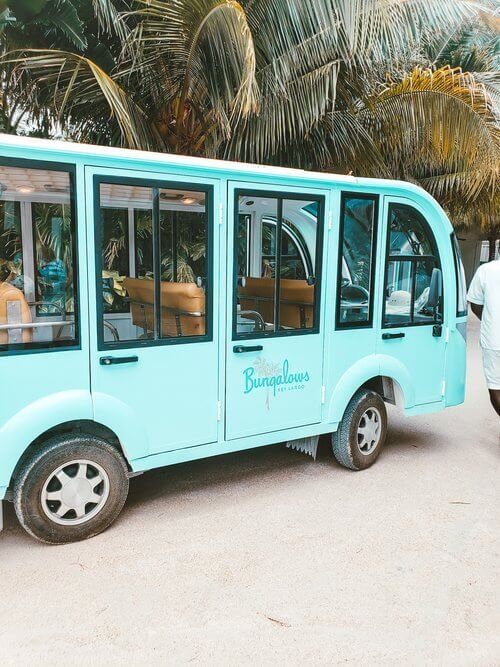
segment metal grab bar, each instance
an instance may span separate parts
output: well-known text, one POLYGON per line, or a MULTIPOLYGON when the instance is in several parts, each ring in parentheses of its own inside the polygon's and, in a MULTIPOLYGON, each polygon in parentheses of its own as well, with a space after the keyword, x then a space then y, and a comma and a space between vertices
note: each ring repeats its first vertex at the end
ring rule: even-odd
POLYGON ((62 323, 64 326, 68 326, 74 323, 71 321, 53 321, 51 322, 42 322, 22 323, 18 323, 0 324, 0 330, 25 329, 29 329, 59 326, 60 328, 62 323))
MULTIPOLYGON (((239 300, 251 300, 257 302, 270 302, 274 303, 274 296, 269 297, 265 296, 238 293, 239 300)), ((280 296, 280 303, 283 303, 287 305, 291 305, 309 307, 314 307, 314 302, 303 302, 289 299, 285 299, 280 296)))
POLYGON ((103 324, 105 329, 106 327, 111 333, 114 340, 114 342, 119 342, 120 338, 119 337, 118 330, 108 321, 103 319, 103 324))
MULTIPOLYGON (((237 315, 245 319, 253 320, 255 325, 255 331, 265 331, 265 322, 262 316, 258 311, 246 310, 237 311, 237 315)), ((244 324, 246 323, 238 322, 238 324, 244 324)))
POLYGON ((28 302, 28 307, 38 306, 42 306, 52 308, 58 312, 62 319, 62 321, 66 321, 66 311, 56 304, 46 301, 35 301, 33 302, 28 302))
MULTIPOLYGON (((175 315, 189 316, 196 317, 201 317, 205 316, 205 312, 201 311, 187 311, 169 306, 168 305, 160 304, 160 310, 165 310, 171 312, 175 315)), ((155 304, 151 303, 147 303, 131 299, 128 297, 124 299, 128 303, 137 305, 144 309, 149 308, 153 309, 155 304)))

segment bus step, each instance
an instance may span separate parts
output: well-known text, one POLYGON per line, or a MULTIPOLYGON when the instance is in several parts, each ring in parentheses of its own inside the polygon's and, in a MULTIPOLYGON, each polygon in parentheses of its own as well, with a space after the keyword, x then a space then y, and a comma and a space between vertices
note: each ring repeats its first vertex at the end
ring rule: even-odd
POLYGON ((315 461, 316 458, 319 440, 319 435, 310 437, 297 439, 296 440, 288 441, 286 447, 312 456, 315 461))

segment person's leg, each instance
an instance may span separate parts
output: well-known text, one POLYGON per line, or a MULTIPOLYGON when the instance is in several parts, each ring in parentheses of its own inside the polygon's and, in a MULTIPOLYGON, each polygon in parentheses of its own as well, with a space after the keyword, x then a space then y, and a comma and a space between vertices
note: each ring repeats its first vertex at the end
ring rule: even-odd
POLYGON ((491 403, 496 412, 500 417, 500 350, 491 350, 483 348, 483 366, 491 403))
POLYGON ((500 389, 489 389, 490 399, 493 406, 499 416, 500 416, 500 389))

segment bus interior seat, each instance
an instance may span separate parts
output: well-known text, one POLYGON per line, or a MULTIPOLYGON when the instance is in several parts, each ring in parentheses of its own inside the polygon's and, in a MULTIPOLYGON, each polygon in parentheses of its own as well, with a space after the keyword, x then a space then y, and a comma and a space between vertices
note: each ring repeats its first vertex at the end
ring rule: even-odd
MULTIPOLYGON (((160 286, 161 319, 162 337, 196 336, 205 335, 205 294, 203 288, 199 287, 194 283, 185 283, 161 281, 160 286)), ((132 324, 143 329, 146 334, 151 334, 154 330, 154 280, 126 277, 123 282, 131 303, 132 324)))
MULTIPOLYGON (((313 324, 314 286, 308 284, 306 280, 297 280, 282 278, 280 284, 280 323, 282 327, 295 329, 306 328, 312 328, 313 324)), ((259 312, 267 323, 274 323, 274 302, 275 282, 274 278, 262 278, 246 277, 244 286, 239 287, 239 297, 241 310, 254 310, 259 312)))
MULTIPOLYGON (((0 324, 27 324, 32 323, 32 317, 30 308, 21 290, 6 282, 0 283, 0 324)), ((0 330, 0 344, 19 343, 19 342, 28 343, 32 342, 32 330, 28 329, 14 330, 0 330)))

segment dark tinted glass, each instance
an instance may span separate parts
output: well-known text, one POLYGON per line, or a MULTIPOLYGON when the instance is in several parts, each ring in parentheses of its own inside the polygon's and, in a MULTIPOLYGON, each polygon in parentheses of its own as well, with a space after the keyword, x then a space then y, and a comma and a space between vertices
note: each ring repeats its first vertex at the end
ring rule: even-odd
POLYGON ((376 229, 376 198, 353 196, 344 196, 341 221, 341 237, 342 241, 341 252, 341 269, 338 276, 339 287, 338 325, 345 327, 367 324, 371 322, 373 265, 375 261, 376 229))
MULTIPOLYGON (((434 323, 436 316, 434 309, 427 306, 432 270, 440 265, 436 242, 429 226, 422 215, 410 205, 391 204, 389 208, 388 229, 389 246, 386 269, 384 319, 383 323, 385 327, 404 325, 434 323)), ((442 302, 438 309, 437 317, 442 318, 442 302)))

